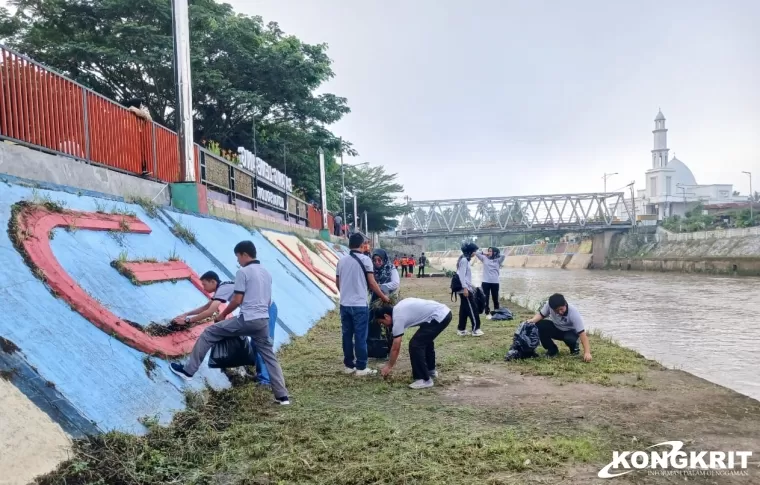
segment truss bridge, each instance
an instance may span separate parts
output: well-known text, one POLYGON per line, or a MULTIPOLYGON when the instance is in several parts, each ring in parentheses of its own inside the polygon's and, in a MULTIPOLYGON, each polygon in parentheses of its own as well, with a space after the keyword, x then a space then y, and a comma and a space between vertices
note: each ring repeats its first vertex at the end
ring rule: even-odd
POLYGON ((396 233, 396 237, 435 236, 462 236, 515 233, 573 231, 586 232, 618 228, 623 229, 632 227, 633 216, 630 205, 624 198, 624 192, 592 193, 481 198, 416 201, 409 202, 413 211, 403 218, 396 233))

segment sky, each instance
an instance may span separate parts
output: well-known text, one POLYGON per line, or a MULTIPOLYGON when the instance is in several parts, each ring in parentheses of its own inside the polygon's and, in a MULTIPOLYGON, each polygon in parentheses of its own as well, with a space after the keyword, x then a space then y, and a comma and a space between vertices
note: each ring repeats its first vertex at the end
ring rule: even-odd
POLYGON ((654 119, 660 107, 667 118, 668 146, 692 170, 699 184, 728 183, 746 195, 750 181, 741 171, 755 172, 754 190, 760 190, 760 31, 755 24, 760 15, 760 2, 753 0, 704 1, 690 0, 615 2, 600 0, 473 0, 466 2, 448 0, 227 0, 240 14, 259 15, 306 42, 328 44, 336 76, 320 90, 346 97, 352 112, 330 128, 353 144, 360 155, 345 162, 381 164, 398 177, 411 200, 591 192, 604 190, 603 173, 619 173, 607 179, 609 192, 635 181, 637 189, 644 189, 645 171, 651 167, 654 119))

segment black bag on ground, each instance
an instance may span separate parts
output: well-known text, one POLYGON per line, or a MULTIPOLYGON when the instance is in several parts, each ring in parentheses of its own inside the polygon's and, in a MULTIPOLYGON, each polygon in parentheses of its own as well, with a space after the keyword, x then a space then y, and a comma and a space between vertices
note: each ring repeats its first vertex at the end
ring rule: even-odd
POLYGON ((497 321, 506 321, 514 319, 513 315, 509 309, 505 308, 498 308, 500 309, 493 310, 491 314, 492 320, 497 321))
POLYGON ((485 310, 487 303, 487 297, 484 292, 482 288, 478 287, 475 291, 474 298, 476 305, 475 311, 476 310, 478 314, 483 314, 485 310))
POLYGON ((231 337, 218 342, 212 349, 208 364, 209 368, 221 369, 239 367, 249 365, 255 365, 255 351, 248 338, 238 337, 231 337))
POLYGON ((537 357, 537 355, 535 351, 539 344, 539 333, 536 325, 525 322, 523 322, 516 329, 513 339, 513 343, 505 357, 505 361, 537 357))
POLYGON ((377 322, 373 319, 369 324, 367 344, 368 353, 368 357, 378 359, 387 359, 389 356, 392 339, 390 330, 377 322))

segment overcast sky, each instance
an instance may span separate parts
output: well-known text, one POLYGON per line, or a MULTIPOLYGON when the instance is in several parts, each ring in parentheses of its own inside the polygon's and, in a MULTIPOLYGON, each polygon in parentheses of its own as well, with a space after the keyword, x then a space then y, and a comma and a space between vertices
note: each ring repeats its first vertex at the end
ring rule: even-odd
POLYGON ((348 98, 352 112, 332 129, 353 143, 361 156, 350 163, 371 162, 398 173, 408 195, 415 200, 446 198, 602 191, 602 173, 620 172, 608 180, 609 191, 635 180, 638 188, 644 188, 644 171, 651 167, 653 120, 660 106, 667 119, 669 148, 693 170, 698 183, 731 183, 743 193, 748 193, 748 179, 741 171, 755 172, 755 190, 760 190, 760 18, 760 1, 638 0, 634 2, 611 2, 607 0, 473 0, 466 2, 450 0, 228 0, 238 11, 278 22, 284 30, 310 43, 328 43, 336 75, 323 89, 348 98))
POLYGON ((748 179, 741 170, 756 172, 755 189, 760 189, 760 3, 755 0, 726 2, 639 0, 635 2, 586 1, 430 0, 231 0, 237 10, 279 22, 283 29, 310 43, 327 42, 336 75, 325 89, 348 98, 352 113, 333 128, 356 145, 361 161, 382 164, 399 174, 409 196, 416 200, 459 197, 602 191, 604 172, 620 172, 608 181, 609 191, 636 180, 638 188, 644 188, 644 171, 651 167, 653 120, 660 106, 667 119, 669 146, 693 171, 698 183, 733 183, 735 190, 748 193, 748 179))

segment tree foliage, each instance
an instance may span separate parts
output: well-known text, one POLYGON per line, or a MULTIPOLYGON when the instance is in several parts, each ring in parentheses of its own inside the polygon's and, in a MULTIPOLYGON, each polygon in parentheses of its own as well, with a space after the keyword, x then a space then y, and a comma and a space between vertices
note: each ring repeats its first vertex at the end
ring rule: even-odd
MULTIPOLYGON (((275 21, 265 24, 261 17, 236 14, 230 5, 217 3, 213 0, 189 0, 194 123, 196 141, 215 140, 225 149, 236 150, 240 145, 254 151, 253 134, 255 120, 257 155, 284 172, 287 158, 287 173, 309 199, 319 200, 318 147, 324 147, 328 176, 336 173, 335 155, 342 149, 352 155, 356 154, 350 143, 341 141, 325 127, 337 121, 350 111, 346 99, 329 93, 316 94, 316 90, 334 75, 325 44, 309 45, 283 32, 275 21)), ((175 100, 171 1, 164 0, 10 0, 16 10, 13 15, 0 8, 0 35, 5 43, 104 95, 121 102, 133 98, 143 99, 156 122, 174 128, 175 100)), ((331 182, 330 209, 337 209, 336 185, 331 182)))
MULTIPOLYGON (((351 194, 356 194, 357 198, 358 215, 361 219, 361 225, 364 226, 363 219, 363 212, 367 210, 368 230, 372 232, 383 232, 397 227, 399 216, 408 213, 408 205, 397 203, 396 200, 404 189, 396 180, 397 174, 388 174, 383 166, 360 166, 358 167, 346 167, 345 176, 346 191, 351 194)), ((347 198, 346 205, 349 223, 353 223, 353 198, 347 198)))

